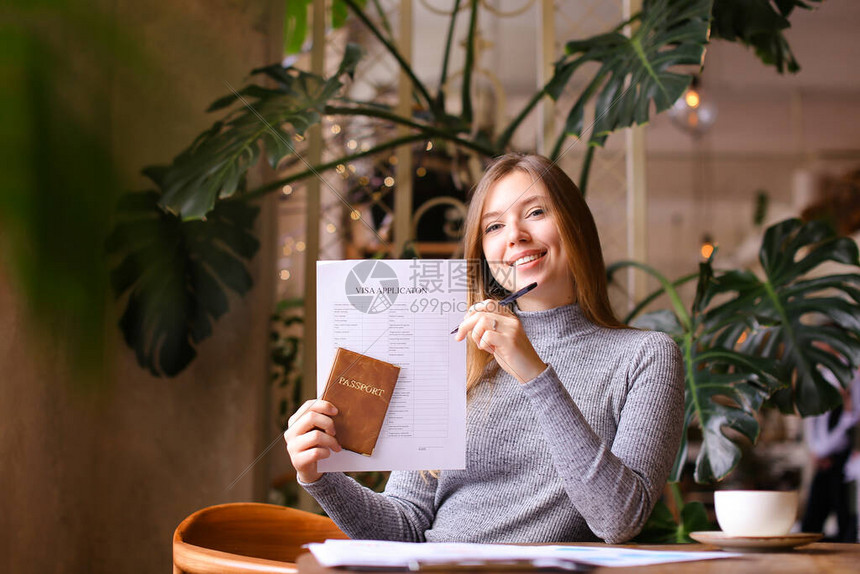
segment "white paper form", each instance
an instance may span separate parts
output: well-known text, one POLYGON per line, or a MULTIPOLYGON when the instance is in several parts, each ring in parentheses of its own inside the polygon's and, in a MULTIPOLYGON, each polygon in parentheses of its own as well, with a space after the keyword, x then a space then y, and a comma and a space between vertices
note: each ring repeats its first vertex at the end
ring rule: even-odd
POLYGON ((325 567, 398 568, 419 571, 428 567, 445 565, 453 569, 462 569, 466 566, 496 571, 493 567, 519 562, 527 562, 519 566, 547 567, 572 570, 578 564, 613 567, 629 567, 738 557, 743 555, 735 553, 699 551, 700 545, 690 545, 690 551, 668 550, 646 550, 606 546, 540 545, 536 546, 497 544, 441 543, 415 543, 363 540, 330 540, 321 544, 314 543, 307 545, 319 563, 325 567))
POLYGON ((343 449, 317 464, 320 472, 341 471, 465 469, 465 343, 456 341, 450 332, 462 320, 467 308, 466 262, 462 260, 416 260, 353 260, 317 262, 317 397, 322 395, 333 361, 336 348, 341 347, 400 366, 401 370, 374 453, 370 458, 343 449))

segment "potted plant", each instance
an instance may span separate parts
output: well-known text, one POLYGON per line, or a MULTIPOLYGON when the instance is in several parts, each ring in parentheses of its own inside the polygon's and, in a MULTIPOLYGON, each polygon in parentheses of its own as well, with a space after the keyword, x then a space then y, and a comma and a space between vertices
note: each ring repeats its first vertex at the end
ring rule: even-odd
MULTIPOLYGON (((605 34, 569 41, 548 82, 537 90, 511 122, 492 140, 474 127, 471 76, 474 63, 478 0, 469 0, 469 22, 460 116, 447 113, 444 87, 453 38, 453 24, 463 1, 454 0, 438 88, 431 92, 400 55, 385 27, 375 24, 370 12, 379 4, 345 0, 332 3, 336 23, 342 23, 347 9, 390 54, 412 82, 418 109, 411 117, 402 117, 385 105, 352 99, 343 91, 362 55, 359 46, 347 45, 337 72, 328 78, 276 64, 251 71, 263 83, 252 83, 213 102, 208 110, 222 116, 169 164, 143 169, 154 188, 121 199, 109 250, 116 263, 111 277, 115 293, 124 299, 125 309, 119 324, 128 345, 135 349, 139 364, 155 374, 172 376, 182 371, 196 355, 195 346, 211 334, 215 322, 227 309, 227 290, 243 295, 252 287, 244 262, 254 256, 259 245, 251 230, 257 211, 252 200, 347 162, 430 139, 485 159, 509 151, 513 135, 543 98, 556 99, 573 78, 585 73, 584 63, 598 63, 580 96, 570 106, 551 155, 556 158, 568 138, 588 136, 588 149, 578 184, 586 190, 591 157, 613 131, 648 121, 652 105, 658 113, 668 109, 690 84, 691 73, 675 71, 678 66, 701 66, 709 36, 750 45, 765 63, 794 73, 798 68, 782 33, 794 8, 808 8, 813 1, 789 0, 754 4, 700 0, 645 0, 640 11, 605 34), (306 166, 294 141, 325 116, 368 118, 407 127, 410 131, 319 165, 306 166), (264 157, 271 166, 300 166, 288 175, 248 190, 246 175, 264 157), (586 104, 593 102, 594 110, 587 119, 586 104), (633 30, 629 36, 622 32, 627 25, 633 30)), ((306 0, 290 4, 288 45, 299 46, 306 0)))
MULTIPOLYGON (((765 405, 805 416, 821 414, 842 403, 841 394, 824 377, 821 370, 828 370, 847 385, 860 363, 860 271, 857 244, 850 238, 837 235, 826 223, 788 219, 766 229, 759 252, 760 274, 738 269, 715 271, 712 263, 713 255, 701 263, 699 272, 671 282, 651 266, 623 260, 608 267, 609 277, 630 266, 641 269, 659 281, 661 288, 638 304, 624 319, 637 327, 662 331, 672 336, 682 350, 685 366, 685 428, 696 427, 701 430, 701 443, 695 463, 694 480, 702 484, 723 480, 740 462, 742 443, 756 444, 760 429, 756 416, 765 405), (689 310, 682 304, 677 287, 693 279, 698 279, 694 301, 689 310), (648 304, 665 292, 672 307, 643 313, 648 304), (820 266, 828 261, 846 266, 843 273, 820 274, 820 266)), ((678 486, 687 458, 686 433, 669 479, 681 520, 676 523, 666 507, 657 508, 643 539, 682 542, 691 530, 706 529, 707 519, 701 504, 683 504, 678 486)))

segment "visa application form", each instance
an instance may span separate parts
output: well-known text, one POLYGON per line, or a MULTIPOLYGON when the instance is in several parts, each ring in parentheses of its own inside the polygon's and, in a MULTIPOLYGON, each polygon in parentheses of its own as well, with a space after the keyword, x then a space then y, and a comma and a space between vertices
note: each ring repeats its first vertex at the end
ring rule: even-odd
POLYGON ((400 366, 401 371, 374 451, 370 458, 344 449, 317 463, 319 471, 423 470, 465 469, 466 365, 466 345, 449 334, 463 318, 467 309, 467 261, 446 259, 317 261, 317 396, 322 396, 337 346, 400 366))

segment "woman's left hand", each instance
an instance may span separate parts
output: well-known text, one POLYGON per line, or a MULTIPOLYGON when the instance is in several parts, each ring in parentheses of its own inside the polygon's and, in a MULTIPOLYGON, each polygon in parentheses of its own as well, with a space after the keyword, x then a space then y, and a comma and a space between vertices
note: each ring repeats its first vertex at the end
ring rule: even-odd
POLYGON ((510 314, 500 313, 498 302, 490 298, 472 306, 459 326, 455 340, 463 340, 468 336, 472 338, 477 347, 493 355, 500 366, 507 372, 522 383, 532 380, 545 369, 546 365, 540 358, 527 337, 518 318, 510 314))

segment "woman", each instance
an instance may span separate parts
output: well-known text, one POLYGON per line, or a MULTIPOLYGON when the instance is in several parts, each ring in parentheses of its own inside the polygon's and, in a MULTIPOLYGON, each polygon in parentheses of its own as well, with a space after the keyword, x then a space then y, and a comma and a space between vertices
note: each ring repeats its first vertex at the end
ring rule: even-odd
POLYGON ((459 327, 458 340, 468 339, 467 470, 432 473, 392 472, 384 494, 373 493, 341 473, 320 474, 315 462, 339 450, 331 418, 336 408, 325 401, 308 401, 291 420, 285 437, 300 483, 350 537, 415 541, 519 542, 605 541, 612 544, 627 541, 640 531, 662 491, 678 447, 683 427, 684 389, 680 352, 665 334, 627 329, 613 316, 608 299, 604 265, 594 221, 578 189, 563 171, 542 157, 509 154, 500 158, 485 172, 472 197, 466 222, 465 253, 468 260, 481 260, 481 270, 471 278, 470 309, 459 327), (539 286, 519 299, 511 312, 493 302, 534 281, 539 286))

